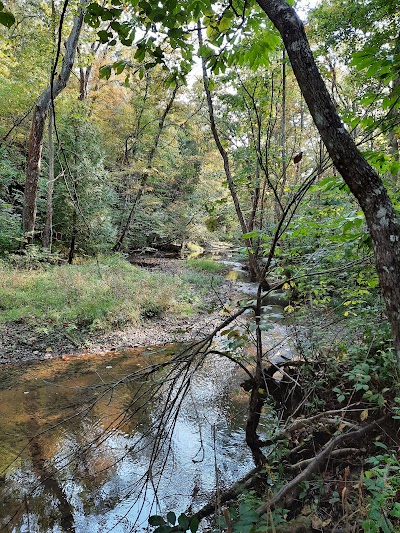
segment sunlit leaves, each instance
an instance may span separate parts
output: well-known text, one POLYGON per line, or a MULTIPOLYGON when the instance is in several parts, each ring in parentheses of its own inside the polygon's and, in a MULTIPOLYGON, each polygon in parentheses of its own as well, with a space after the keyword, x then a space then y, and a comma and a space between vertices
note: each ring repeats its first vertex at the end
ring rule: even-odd
POLYGON ((274 51, 280 40, 272 27, 265 28, 265 15, 252 5, 246 13, 232 5, 223 8, 207 0, 186 0, 180 3, 170 0, 165 0, 157 5, 146 0, 132 0, 122 8, 121 0, 116 0, 110 4, 99 5, 96 1, 89 4, 85 19, 88 24, 98 29, 104 21, 110 23, 107 27, 99 29, 98 36, 100 43, 115 44, 117 37, 123 45, 130 46, 134 44, 135 30, 140 30, 140 42, 136 44, 137 48, 135 58, 138 62, 144 62, 148 56, 155 58, 155 63, 163 63, 166 69, 171 67, 160 52, 160 44, 165 44, 182 56, 176 63, 176 69, 182 77, 189 71, 194 61, 195 46, 190 39, 194 34, 197 20, 201 18, 208 42, 199 52, 206 60, 207 65, 215 74, 224 73, 228 67, 245 65, 255 69, 268 64, 270 52, 274 51), (123 9, 130 13, 130 19, 122 22, 120 17, 123 9))
POLYGON ((400 56, 389 53, 385 48, 374 46, 366 46, 363 50, 353 53, 352 60, 350 64, 360 71, 365 70, 365 76, 368 78, 378 78, 383 84, 387 85, 392 81, 398 77, 398 75, 400 64, 400 56))
POLYGON ((370 151, 364 151, 363 154, 371 165, 375 168, 382 173, 389 173, 392 175, 398 174, 396 173, 400 171, 400 163, 392 157, 381 152, 368 150, 370 151))

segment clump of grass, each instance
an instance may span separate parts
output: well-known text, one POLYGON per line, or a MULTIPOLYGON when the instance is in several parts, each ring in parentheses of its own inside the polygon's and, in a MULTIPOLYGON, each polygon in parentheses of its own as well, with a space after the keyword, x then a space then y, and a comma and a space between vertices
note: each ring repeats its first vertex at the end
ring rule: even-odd
POLYGON ((191 268, 196 270, 209 272, 218 273, 222 272, 226 267, 223 265, 212 260, 212 259, 195 258, 193 259, 187 259, 186 264, 191 268))
POLYGON ((12 270, 3 263, 0 267, 0 323, 22 321, 33 324, 37 327, 73 327, 104 331, 138 322, 146 318, 156 317, 165 312, 178 313, 190 313, 201 306, 201 300, 198 296, 198 286, 204 281, 181 279, 162 273, 148 272, 130 264, 118 255, 103 259, 99 263, 92 261, 77 265, 52 266, 39 270, 12 270))

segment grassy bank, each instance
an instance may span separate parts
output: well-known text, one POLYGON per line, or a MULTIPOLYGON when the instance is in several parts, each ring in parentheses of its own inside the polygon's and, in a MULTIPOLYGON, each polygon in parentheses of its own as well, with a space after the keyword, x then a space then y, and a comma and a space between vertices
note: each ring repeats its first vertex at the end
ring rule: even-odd
MULTIPOLYGON (((189 268, 179 277, 164 273, 147 271, 132 265, 118 255, 101 259, 100 263, 90 261, 77 265, 49 266, 38 270, 18 269, 11 268, 4 263, 0 265, 0 323, 23 321, 39 327, 59 327, 109 331, 114 328, 119 328, 167 313, 186 315, 194 314, 204 306, 203 298, 211 282, 210 275, 197 272, 189 268)), ((222 278, 213 276, 213 285, 222 283, 222 278)))

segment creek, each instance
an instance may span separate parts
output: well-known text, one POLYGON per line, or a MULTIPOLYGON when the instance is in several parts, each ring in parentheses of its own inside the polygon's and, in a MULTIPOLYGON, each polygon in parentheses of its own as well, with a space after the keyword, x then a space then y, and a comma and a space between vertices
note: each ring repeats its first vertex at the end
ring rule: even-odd
MULTIPOLYGON (((180 513, 190 509, 197 510, 210 499, 217 489, 227 488, 254 467, 253 460, 244 438, 248 396, 239 385, 245 374, 230 360, 215 355, 208 357, 195 373, 176 419, 172 437, 155 458, 150 455, 156 436, 152 427, 160 415, 161 403, 152 394, 153 381, 146 386, 141 409, 133 409, 131 400, 141 394, 143 382, 133 379, 123 379, 148 365, 164 362, 183 347, 175 346, 154 347, 50 360, 17 368, 10 366, 0 369, 0 415, 2 422, 0 437, 0 529, 14 533, 25 532, 45 533, 69 531, 81 533, 145 531, 149 514, 164 514, 170 510, 180 513), (143 482, 152 459, 154 477, 143 482)), ((287 331, 284 325, 276 324, 268 332, 268 342, 275 347, 274 357, 287 356, 292 350, 285 340, 287 331)), ((167 395, 168 386, 160 396, 167 395)), ((265 425, 262 431, 269 432, 265 425)))

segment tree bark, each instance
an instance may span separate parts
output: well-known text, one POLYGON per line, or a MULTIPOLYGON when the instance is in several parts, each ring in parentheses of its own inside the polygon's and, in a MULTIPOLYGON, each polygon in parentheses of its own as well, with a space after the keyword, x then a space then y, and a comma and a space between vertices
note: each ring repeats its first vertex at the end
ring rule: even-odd
POLYGON ((52 238, 53 230, 52 226, 53 214, 53 197, 55 176, 54 171, 54 146, 53 131, 54 123, 52 110, 50 108, 48 130, 49 156, 49 171, 47 187, 46 219, 42 239, 42 247, 51 251, 52 244, 52 238))
POLYGON ((381 179, 362 156, 338 115, 317 67, 305 33, 303 24, 294 9, 283 0, 256 0, 282 36, 294 73, 319 133, 334 164, 349 187, 364 213, 374 247, 378 275, 388 317, 391 325, 393 340, 399 369, 400 367, 400 227, 391 201, 381 179))
POLYGON ((72 30, 65 44, 65 51, 60 74, 53 80, 39 98, 35 105, 28 145, 27 165, 24 197, 23 220, 23 229, 28 243, 33 241, 36 220, 38 180, 39 180, 42 152, 46 119, 49 107, 51 103, 61 92, 66 86, 70 76, 74 62, 79 38, 83 23, 84 12, 81 7, 75 18, 72 30))
POLYGON ((73 262, 75 254, 75 249, 77 233, 77 212, 75 207, 73 214, 71 238, 69 250, 68 260, 68 264, 73 264, 73 262))

